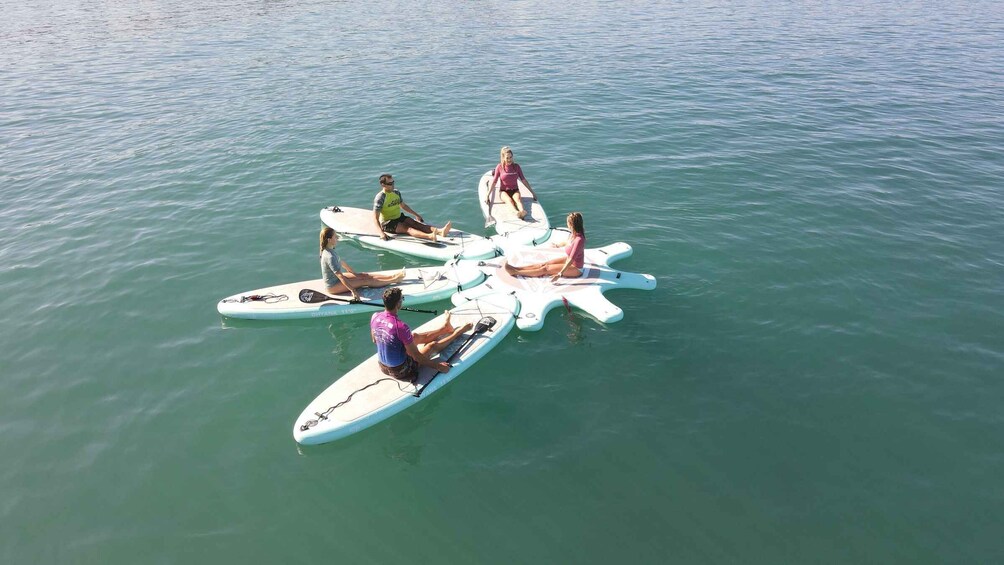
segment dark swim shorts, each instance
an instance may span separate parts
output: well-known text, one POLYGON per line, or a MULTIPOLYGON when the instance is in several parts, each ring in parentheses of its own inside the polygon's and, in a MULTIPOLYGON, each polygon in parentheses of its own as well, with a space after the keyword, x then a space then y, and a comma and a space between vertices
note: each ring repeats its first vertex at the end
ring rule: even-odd
POLYGON ((409 216, 407 216, 404 214, 395 219, 386 221, 381 224, 381 226, 384 232, 392 234, 395 234, 397 225, 403 221, 409 216))
POLYGON ((400 365, 393 367, 389 367, 383 364, 378 361, 381 371, 385 374, 399 380, 413 383, 417 377, 419 372, 419 364, 410 356, 406 356, 406 361, 400 365))

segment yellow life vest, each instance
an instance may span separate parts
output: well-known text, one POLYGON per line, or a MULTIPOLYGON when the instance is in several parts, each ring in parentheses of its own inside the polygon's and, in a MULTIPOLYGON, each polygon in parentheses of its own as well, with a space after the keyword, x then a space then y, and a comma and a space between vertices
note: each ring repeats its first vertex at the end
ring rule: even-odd
POLYGON ((395 189, 388 193, 381 190, 376 199, 377 208, 380 213, 382 222, 394 220, 400 217, 402 213, 400 207, 402 200, 400 192, 395 189))

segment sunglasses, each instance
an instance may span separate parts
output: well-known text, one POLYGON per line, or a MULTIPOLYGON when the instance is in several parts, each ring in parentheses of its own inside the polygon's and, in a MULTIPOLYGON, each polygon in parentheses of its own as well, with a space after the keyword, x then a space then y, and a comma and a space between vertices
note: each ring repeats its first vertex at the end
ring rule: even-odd
POLYGON ((394 186, 395 183, 393 179, 389 180, 387 180, 382 182, 383 185, 388 186, 394 186))

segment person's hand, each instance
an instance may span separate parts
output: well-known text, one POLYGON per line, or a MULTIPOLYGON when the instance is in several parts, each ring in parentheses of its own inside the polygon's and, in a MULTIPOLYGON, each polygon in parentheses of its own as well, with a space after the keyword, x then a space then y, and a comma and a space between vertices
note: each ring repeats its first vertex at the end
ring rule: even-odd
POLYGON ((362 296, 357 292, 358 291, 352 290, 351 295, 352 293, 352 300, 357 301, 362 301, 362 296))
POLYGON ((557 275, 553 275, 550 280, 551 280, 552 283, 556 283, 559 280, 560 276, 559 274, 555 274, 557 275))
POLYGON ((424 219, 421 215, 417 214, 416 215, 416 219, 420 222, 425 224, 424 219))
POLYGON ((389 239, 387 234, 385 232, 381 232, 380 236, 383 241, 387 241, 389 239))
POLYGON ((440 361, 441 362, 437 362, 436 367, 437 365, 437 370, 441 373, 448 373, 451 367, 452 366, 448 363, 440 361))

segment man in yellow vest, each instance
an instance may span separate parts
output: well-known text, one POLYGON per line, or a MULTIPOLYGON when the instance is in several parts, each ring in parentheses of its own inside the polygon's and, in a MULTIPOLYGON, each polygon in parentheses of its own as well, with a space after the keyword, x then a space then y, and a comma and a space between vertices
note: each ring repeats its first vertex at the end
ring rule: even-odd
POLYGON ((444 236, 448 234, 453 222, 447 222, 443 228, 436 228, 425 224, 422 216, 409 207, 403 200, 400 192, 394 188, 394 180, 391 174, 383 174, 378 178, 382 189, 376 196, 374 202, 374 218, 380 230, 382 239, 388 240, 387 234, 406 234, 416 238, 425 239, 435 242, 438 236, 444 236), (413 214, 418 221, 402 213, 402 208, 407 212, 413 214))

